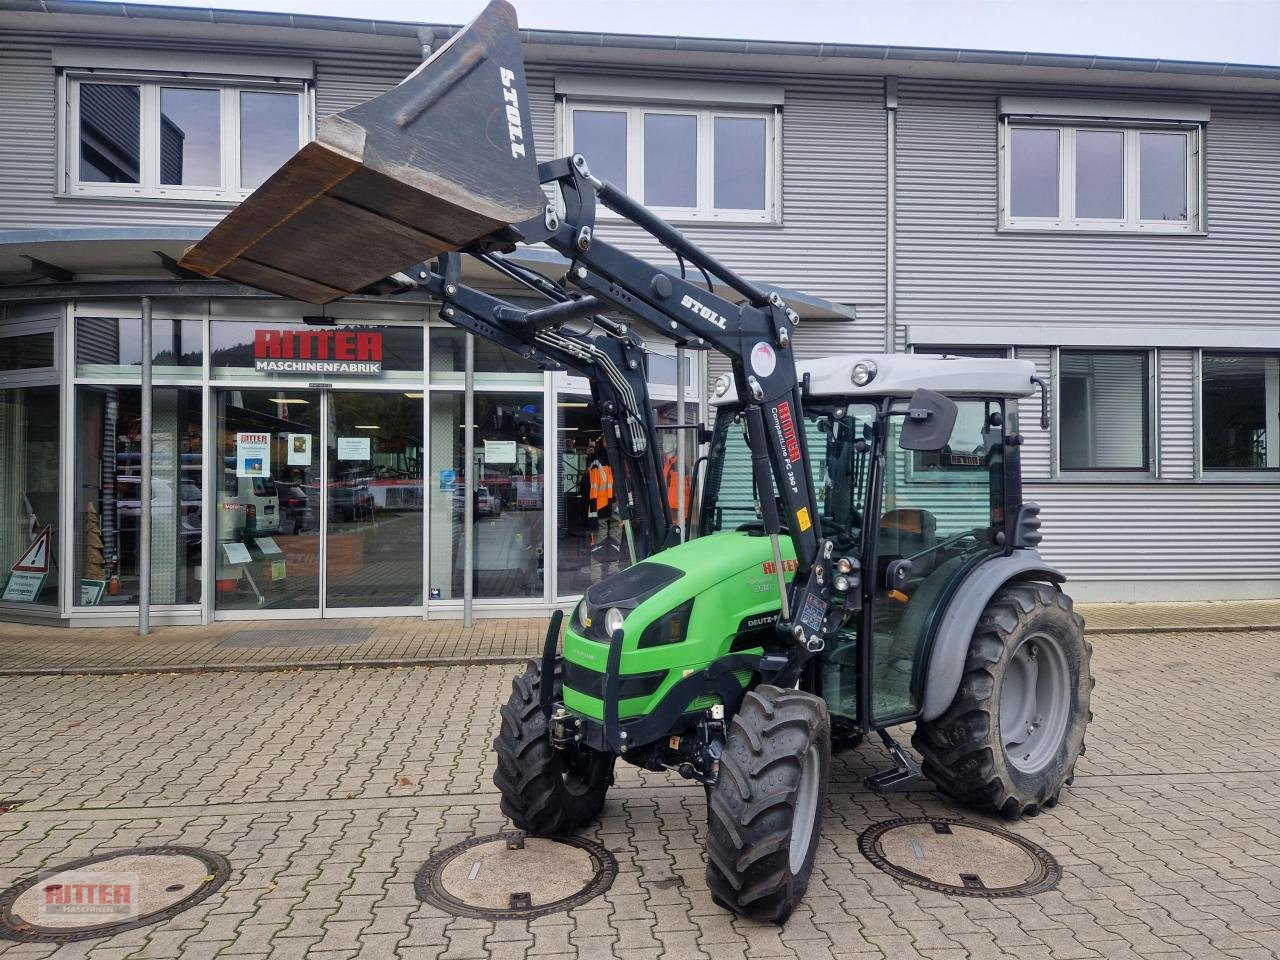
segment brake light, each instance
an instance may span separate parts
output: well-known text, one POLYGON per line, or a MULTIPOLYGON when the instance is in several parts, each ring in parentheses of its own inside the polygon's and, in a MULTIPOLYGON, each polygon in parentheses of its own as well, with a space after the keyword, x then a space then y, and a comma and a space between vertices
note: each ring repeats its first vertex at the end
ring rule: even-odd
POLYGON ((253 523, 256 519, 256 505, 251 504, 246 506, 246 514, 245 512, 246 523, 253 523))

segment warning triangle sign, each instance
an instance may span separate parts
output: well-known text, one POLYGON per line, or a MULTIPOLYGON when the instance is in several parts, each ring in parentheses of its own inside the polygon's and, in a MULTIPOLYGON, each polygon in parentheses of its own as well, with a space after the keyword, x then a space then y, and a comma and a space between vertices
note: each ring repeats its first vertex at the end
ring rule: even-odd
POLYGON ((48 574, 50 567, 51 539, 51 526, 45 526, 36 536, 31 544, 12 566, 13 571, 48 574))

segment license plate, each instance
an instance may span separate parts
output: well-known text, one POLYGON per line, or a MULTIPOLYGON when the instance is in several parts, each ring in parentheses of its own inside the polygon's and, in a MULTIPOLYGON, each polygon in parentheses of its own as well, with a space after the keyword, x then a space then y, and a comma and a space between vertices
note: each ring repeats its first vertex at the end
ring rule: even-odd
POLYGON ((275 512, 275 507, 270 505, 266 505, 264 512, 267 514, 271 514, 275 512))

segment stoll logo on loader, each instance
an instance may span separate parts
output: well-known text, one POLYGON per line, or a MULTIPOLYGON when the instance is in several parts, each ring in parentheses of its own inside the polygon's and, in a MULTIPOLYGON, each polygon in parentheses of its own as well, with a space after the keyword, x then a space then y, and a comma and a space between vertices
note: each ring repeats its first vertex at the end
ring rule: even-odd
POLYGON ((517 90, 511 85, 515 77, 514 72, 505 67, 499 67, 502 82, 504 99, 506 103, 506 116, 508 124, 508 130, 513 158, 525 157, 526 151, 523 134, 523 124, 519 106, 517 90))

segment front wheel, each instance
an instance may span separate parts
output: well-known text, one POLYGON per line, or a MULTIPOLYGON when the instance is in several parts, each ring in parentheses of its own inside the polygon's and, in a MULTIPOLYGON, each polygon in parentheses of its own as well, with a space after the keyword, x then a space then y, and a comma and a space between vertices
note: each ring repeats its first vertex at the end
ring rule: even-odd
POLYGON ((516 828, 537 835, 567 835, 599 815, 611 780, 615 756, 579 746, 561 750, 552 747, 548 734, 547 720, 541 708, 540 691, 543 681, 553 683, 553 699, 559 699, 561 691, 561 661, 557 657, 554 677, 544 678, 540 662, 531 659, 524 673, 513 681, 512 694, 501 710, 501 730, 494 744, 498 762, 493 779, 501 794, 501 811, 511 819, 516 828))
POLYGON ((1083 752, 1086 728, 1091 719, 1090 698, 1094 682, 1090 667, 1092 648, 1083 635, 1084 620, 1072 610, 1071 598, 1047 584, 1030 582, 1009 584, 992 596, 975 629, 959 689, 950 707, 936 719, 919 723, 912 743, 924 758, 923 772, 945 793, 979 811, 997 813, 1012 819, 1033 815, 1057 802, 1062 788, 1072 780, 1076 761, 1083 752))
POLYGON ((715 902, 735 913, 766 922, 783 923, 803 898, 812 872, 829 778, 832 728, 822 699, 794 690, 763 685, 748 693, 732 722, 720 763, 718 781, 709 792, 707 881, 715 902))

